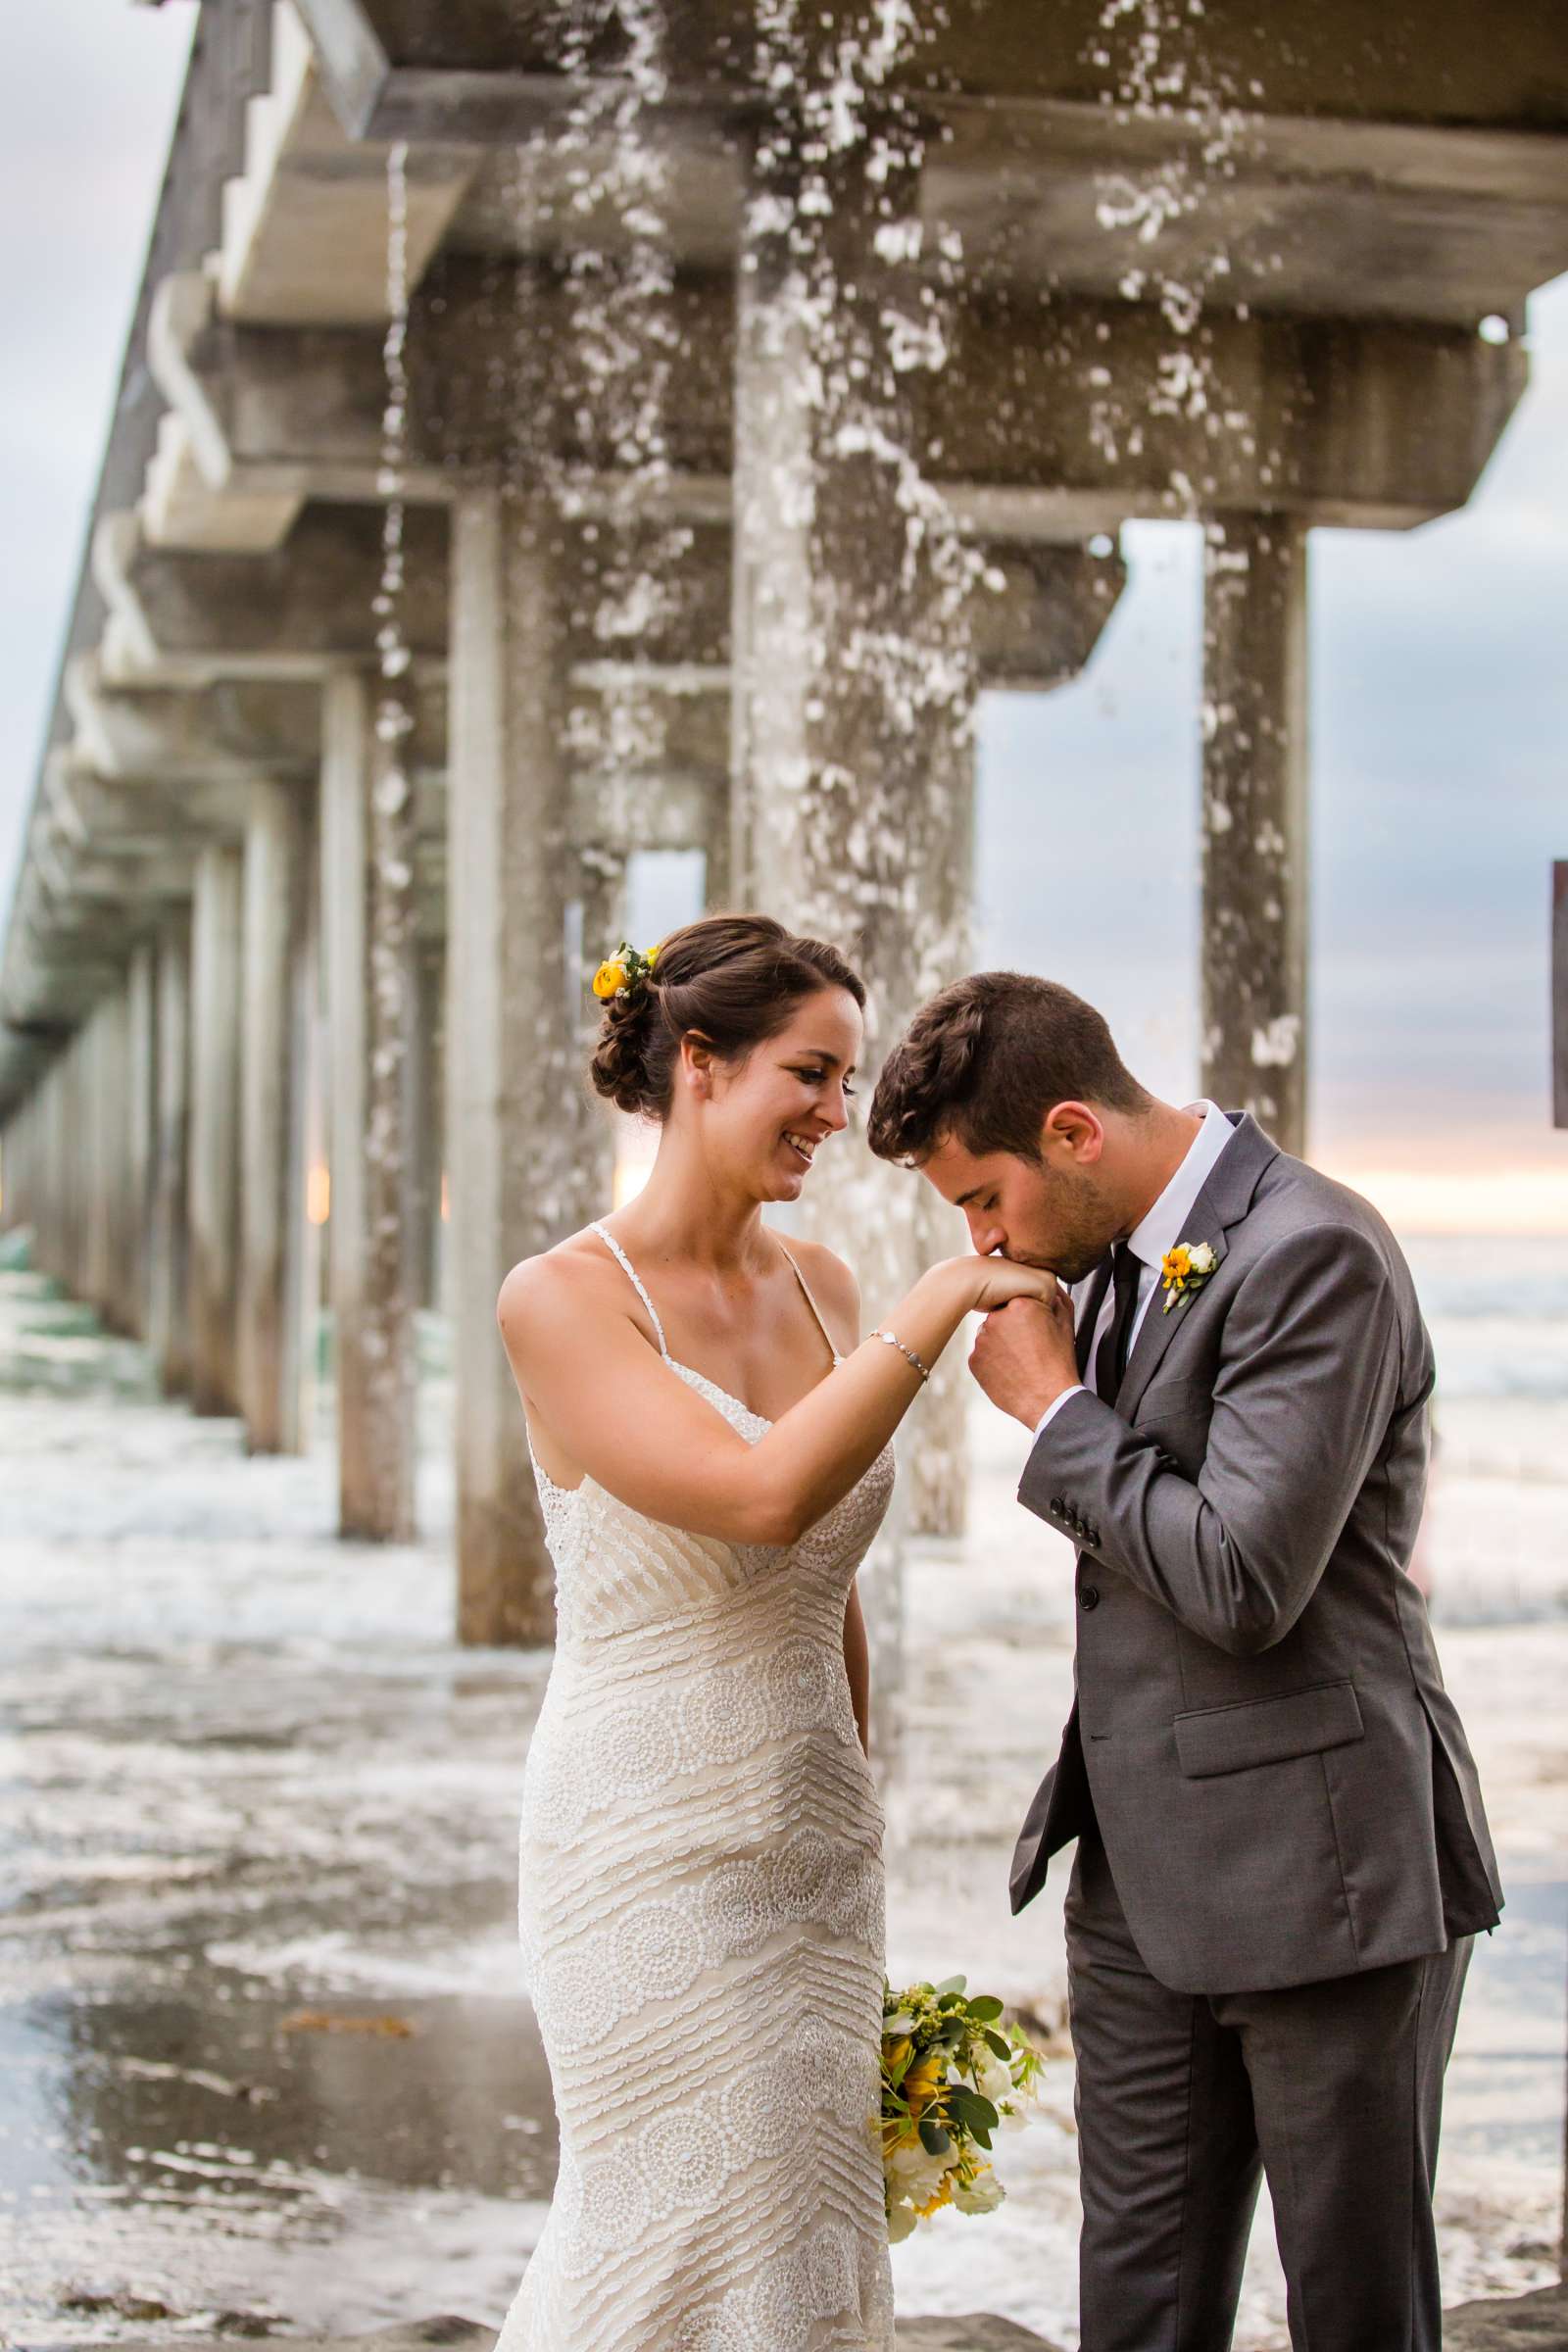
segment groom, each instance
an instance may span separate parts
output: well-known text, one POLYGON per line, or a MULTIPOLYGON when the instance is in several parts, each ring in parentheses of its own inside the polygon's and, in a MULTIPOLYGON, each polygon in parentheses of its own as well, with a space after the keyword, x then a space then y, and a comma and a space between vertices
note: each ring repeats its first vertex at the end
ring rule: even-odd
POLYGON ((872 1151, 920 1172, 967 1217, 975 1249, 1054 1269, 1074 1290, 1050 1307, 1020 1300, 987 1317, 969 1360, 987 1395, 1032 1433, 1018 1499, 1076 1544, 1077 1701, 1018 1838, 1010 1887, 1014 1912, 1034 1898, 1053 1853, 1078 1839, 1065 1910, 1082 2176, 1082 2352, 1225 2352, 1260 2172, 1268 2176, 1297 2352, 1437 2352, 1443 2328, 1431 2204, 1443 2083, 1473 1936, 1496 1923, 1502 1898, 1474 1767, 1408 1565, 1421 1519, 1434 1359, 1403 1255, 1370 1205, 1277 1148, 1248 1114, 1159 1102, 1128 1074, 1101 1015, 1061 986, 997 971, 956 982, 925 1006, 883 1067, 869 1118, 872 1151))

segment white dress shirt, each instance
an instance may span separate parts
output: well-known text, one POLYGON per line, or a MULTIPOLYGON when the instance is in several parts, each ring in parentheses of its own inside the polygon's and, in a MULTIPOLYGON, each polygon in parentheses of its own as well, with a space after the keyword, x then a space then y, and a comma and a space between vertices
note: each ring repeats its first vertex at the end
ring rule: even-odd
MULTIPOLYGON (((1182 1162, 1152 1206, 1129 1236, 1127 1245, 1140 1262, 1137 1295, 1128 1345, 1129 1357, 1152 1297, 1164 1255, 1181 1241, 1202 1242, 1212 1236, 1183 1232, 1190 1213, 1223 1150, 1235 1132, 1221 1108, 1205 1099, 1186 1106, 1191 1112, 1202 1112, 1202 1123, 1182 1162)), ((1098 1346, 1114 1315, 1114 1287, 1107 1285, 1086 1358, 1092 1374, 1098 1346)), ((1062 1392, 1043 1413, 1034 1430, 1036 1440, 1071 1396, 1090 1392, 1081 1383, 1062 1392)), ((1081 1315, 1092 1276, 1073 1288, 1075 1306, 1081 1315)))

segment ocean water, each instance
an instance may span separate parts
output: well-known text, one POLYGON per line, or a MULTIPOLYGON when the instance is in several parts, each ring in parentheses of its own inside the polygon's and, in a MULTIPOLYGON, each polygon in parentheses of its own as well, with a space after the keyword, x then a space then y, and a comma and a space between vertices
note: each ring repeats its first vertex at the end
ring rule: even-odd
POLYGON ((1434 1455, 1422 1557, 1438 1623, 1482 1623, 1568 1612, 1568 1238, 1418 1237, 1405 1246, 1433 1341, 1438 1374, 1433 1410, 1434 1455))
MULTIPOLYGON (((1413 1238, 1403 1244, 1438 1355, 1440 1403, 1515 1400, 1527 1409, 1543 1404, 1568 1407, 1568 1237, 1445 1237, 1413 1238)), ((1568 1437, 1566 1420, 1558 1441, 1568 1437)))

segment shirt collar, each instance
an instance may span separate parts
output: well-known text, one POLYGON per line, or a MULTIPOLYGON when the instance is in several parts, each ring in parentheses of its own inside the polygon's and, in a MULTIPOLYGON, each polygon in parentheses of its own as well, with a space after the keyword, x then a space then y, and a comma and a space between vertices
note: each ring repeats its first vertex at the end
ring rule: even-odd
POLYGON ((1203 1240, 1204 1236, 1184 1234, 1183 1227, 1213 1168, 1235 1131, 1222 1109, 1207 1099, 1185 1106, 1191 1111, 1202 1111, 1202 1122, 1185 1157, 1154 1203, 1128 1238, 1128 1246, 1143 1264, 1157 1269, 1167 1251, 1183 1240, 1203 1240))

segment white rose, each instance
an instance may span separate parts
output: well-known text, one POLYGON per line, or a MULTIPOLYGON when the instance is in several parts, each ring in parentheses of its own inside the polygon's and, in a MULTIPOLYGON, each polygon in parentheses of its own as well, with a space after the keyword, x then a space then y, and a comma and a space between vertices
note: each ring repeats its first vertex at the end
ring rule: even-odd
POLYGON ((917 2225, 917 2217, 912 2207, 906 2202, 901 2200, 893 2204, 889 2217, 888 2231, 890 2244, 901 2243, 911 2234, 917 2225))
POLYGON ((977 2084, 980 2094, 1000 2108, 1003 2102, 1013 2096, 1014 2090, 1010 2067, 988 2049, 978 2072, 977 2084))
POLYGON ((988 2214, 998 2209, 1005 2196, 1005 2191, 992 2168, 986 2168, 968 2188, 955 2187, 953 2202, 959 2211, 968 2214, 988 2214))
POLYGON ((1218 1262, 1213 1248, 1206 1244, 1200 1244, 1189 1250, 1189 1270, 1194 1274, 1206 1276, 1214 1271, 1218 1262))

